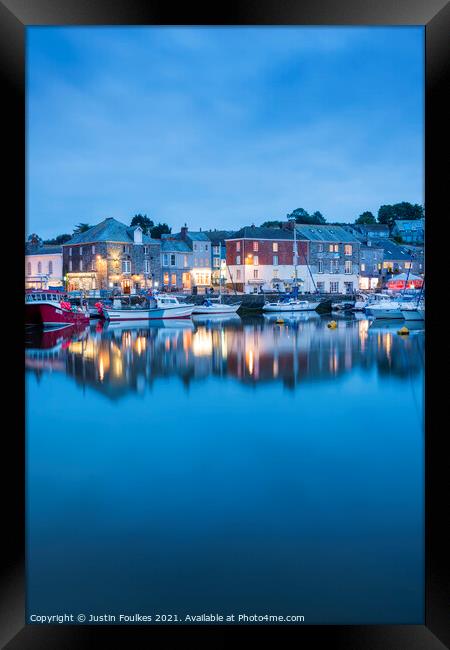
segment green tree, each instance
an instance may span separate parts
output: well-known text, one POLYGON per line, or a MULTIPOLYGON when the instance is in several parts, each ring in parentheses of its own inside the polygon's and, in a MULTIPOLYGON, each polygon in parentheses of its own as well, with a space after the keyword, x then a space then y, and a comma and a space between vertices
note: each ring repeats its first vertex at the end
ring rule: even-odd
POLYGON ((161 235, 164 234, 170 234, 171 232, 171 228, 165 223, 158 223, 158 224, 152 227, 150 233, 151 237, 155 239, 161 239, 161 235))
POLYGON ((139 214, 135 215, 131 221, 130 226, 133 227, 140 226, 142 229, 144 234, 149 234, 151 230, 155 225, 153 221, 145 215, 139 214))
POLYGON ((364 211, 355 221, 355 224, 375 224, 376 222, 375 216, 374 216, 372 212, 368 211, 364 211))
POLYGON ((325 224, 326 220, 321 213, 317 211, 310 215, 307 211, 302 208, 297 208, 291 213, 286 216, 288 220, 294 218, 296 223, 301 224, 325 224))
POLYGON ((44 244, 53 245, 60 245, 65 243, 71 239, 73 235, 67 234, 62 234, 57 236, 53 239, 49 239, 44 241, 44 244))
POLYGON ((378 222, 388 225, 391 230, 395 220, 416 220, 424 217, 424 208, 418 204, 413 204, 406 202, 401 202, 393 205, 389 204, 380 206, 378 213, 378 222))
POLYGON ((74 234, 80 234, 85 232, 91 228, 92 227, 90 224, 81 222, 82 223, 77 224, 73 231, 74 234))
POLYGON ((262 224, 261 223, 261 227, 272 228, 281 228, 283 222, 278 220, 274 220, 272 221, 267 221, 262 224))
POLYGON ((38 247, 42 245, 42 239, 35 233, 31 233, 28 238, 28 242, 33 246, 34 246, 38 247))

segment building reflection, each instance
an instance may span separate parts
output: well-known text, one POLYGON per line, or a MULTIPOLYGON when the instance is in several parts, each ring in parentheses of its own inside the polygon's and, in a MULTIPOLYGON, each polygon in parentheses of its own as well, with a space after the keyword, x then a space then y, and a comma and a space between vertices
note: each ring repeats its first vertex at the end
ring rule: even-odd
POLYGON ((26 339, 26 368, 39 375, 49 371, 64 372, 79 384, 95 389, 114 401, 130 392, 142 392, 151 388, 154 382, 169 378, 179 378, 188 389, 192 382, 201 381, 209 377, 227 377, 256 388, 275 381, 293 390, 306 383, 338 380, 351 371, 372 372, 401 379, 416 375, 423 371, 423 332, 412 332, 408 338, 397 335, 398 326, 370 326, 366 319, 341 319, 336 330, 326 328, 327 320, 315 314, 306 316, 302 314, 302 318, 287 318, 282 325, 264 317, 234 318, 225 321, 199 320, 194 323, 172 323, 168 326, 141 324, 99 324, 81 331, 62 331, 30 336, 26 339))

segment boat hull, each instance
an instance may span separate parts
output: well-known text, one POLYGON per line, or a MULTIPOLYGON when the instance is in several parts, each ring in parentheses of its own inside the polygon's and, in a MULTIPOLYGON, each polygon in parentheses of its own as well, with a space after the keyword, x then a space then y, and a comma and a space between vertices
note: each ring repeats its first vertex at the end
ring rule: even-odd
POLYGON ((414 310, 402 310, 402 314, 405 321, 424 321, 425 319, 425 315, 424 310, 416 309, 412 309, 414 310))
POLYGON ((403 320, 403 315, 401 310, 397 308, 389 309, 381 309, 368 308, 366 311, 367 315, 375 319, 392 320, 403 320))
POLYGON ((240 303, 236 305, 215 304, 208 306, 200 305, 195 307, 192 313, 194 315, 213 315, 220 314, 224 315, 229 314, 233 314, 237 312, 240 306, 240 303))
POLYGON ((263 312, 290 312, 311 311, 315 311, 318 306, 319 306, 320 302, 312 302, 307 305, 283 305, 278 303, 276 304, 268 304, 263 306, 263 312))
POLYGON ((187 306, 178 306, 171 308, 141 309, 131 309, 127 310, 115 309, 104 309, 103 312, 106 320, 113 322, 116 321, 138 321, 161 320, 190 318, 194 307, 195 306, 189 305, 187 306))
POLYGON ((89 323, 89 316, 81 312, 75 312, 63 308, 55 304, 42 302, 44 303, 25 304, 25 324, 40 325, 46 327, 56 326, 66 324, 79 324, 81 325, 89 323))

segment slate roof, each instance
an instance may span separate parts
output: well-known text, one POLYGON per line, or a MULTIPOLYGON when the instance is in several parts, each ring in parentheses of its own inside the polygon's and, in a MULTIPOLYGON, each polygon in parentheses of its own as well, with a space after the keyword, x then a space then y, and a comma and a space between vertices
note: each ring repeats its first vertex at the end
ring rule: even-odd
POLYGON ((394 222, 396 228, 400 231, 415 231, 424 229, 424 219, 419 219, 417 220, 397 220, 394 222))
POLYGON ((25 243, 25 255, 36 255, 55 254, 62 253, 62 245, 45 245, 38 247, 34 246, 29 243, 25 243))
POLYGON ((185 252, 192 253, 191 249, 185 241, 181 240, 165 239, 161 239, 161 252, 180 252, 187 253, 185 252))
POLYGON ((411 261, 411 254, 404 248, 395 243, 390 240, 382 239, 373 240, 374 245, 380 248, 383 248, 385 261, 394 260, 400 260, 411 261))
MULTIPOLYGON (((134 243, 134 232, 135 228, 127 225, 113 218, 110 217, 105 219, 101 222, 82 233, 76 234, 67 242, 62 246, 68 246, 85 243, 108 242, 134 243)), ((153 239, 149 236, 143 234, 142 239, 143 243, 148 244, 155 243, 159 243, 158 240, 153 239)))
POLYGON ((216 230, 212 230, 208 231, 204 231, 210 241, 214 244, 218 244, 225 241, 225 240, 233 237, 236 231, 216 230))
POLYGON ((293 240, 293 233, 291 230, 279 228, 273 228, 250 226, 246 226, 235 232, 226 239, 282 239, 293 240))
POLYGON ((341 226, 337 226, 297 224, 296 227, 298 238, 313 241, 356 243, 360 243, 360 240, 354 235, 341 226))

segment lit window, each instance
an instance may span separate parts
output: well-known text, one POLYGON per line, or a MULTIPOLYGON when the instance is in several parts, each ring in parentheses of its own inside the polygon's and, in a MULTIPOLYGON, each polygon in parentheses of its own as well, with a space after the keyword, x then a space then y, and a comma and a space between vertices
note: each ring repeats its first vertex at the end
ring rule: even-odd
POLYGON ((188 265, 188 256, 186 255, 184 255, 184 267, 187 267, 188 265))
POLYGON ((172 280, 172 285, 175 286, 176 286, 177 282, 176 278, 176 274, 172 274, 171 278, 172 280))
POLYGON ((237 252, 241 250, 241 242, 239 241, 237 242, 236 243, 236 250, 237 252))
POLYGON ((258 242, 254 241, 253 244, 253 250, 254 252, 258 252, 259 248, 258 246, 258 242))
POLYGON ((259 264, 259 257, 255 255, 253 258, 253 264, 254 266, 258 266, 259 264))
POLYGON ((164 274, 163 281, 164 285, 168 285, 169 283, 169 275, 166 271, 164 274))
POLYGON ((272 246, 273 252, 278 252, 278 244, 277 242, 273 242, 272 246))
POLYGON ((344 251, 345 255, 352 255, 352 245, 346 244, 344 247, 344 251))
POLYGON ((363 273, 366 269, 366 266, 363 262, 360 266, 360 269, 363 273))
POLYGON ((338 252, 339 250, 339 248, 338 244, 330 244, 329 247, 329 251, 332 252, 338 252))
POLYGON ((411 269, 411 262, 405 262, 404 267, 406 269, 411 269))

